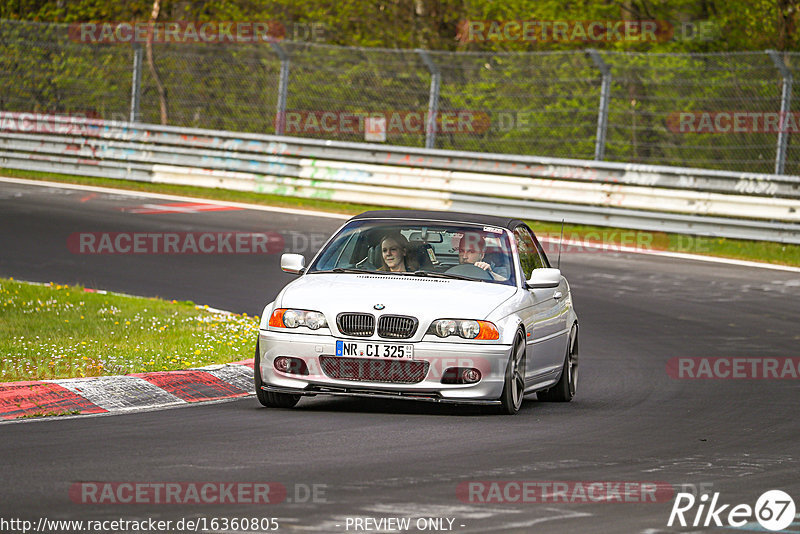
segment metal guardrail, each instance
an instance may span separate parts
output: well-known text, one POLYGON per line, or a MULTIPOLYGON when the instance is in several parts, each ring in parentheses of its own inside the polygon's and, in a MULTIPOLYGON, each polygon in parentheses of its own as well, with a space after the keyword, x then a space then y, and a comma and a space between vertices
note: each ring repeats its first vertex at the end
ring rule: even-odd
POLYGON ((391 206, 479 212, 574 223, 700 235, 800 243, 800 177, 523 156, 476 153, 317 140, 33 114, 0 112, 0 167, 221 188, 391 206))

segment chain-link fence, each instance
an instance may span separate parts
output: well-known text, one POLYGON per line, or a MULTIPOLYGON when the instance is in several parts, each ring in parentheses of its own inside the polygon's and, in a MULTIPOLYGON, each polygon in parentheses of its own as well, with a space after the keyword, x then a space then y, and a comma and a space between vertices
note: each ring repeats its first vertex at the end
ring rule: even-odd
POLYGON ((792 105, 800 111, 800 83, 791 84, 800 53, 654 54, 614 52, 469 53, 355 48, 292 42, 249 44, 153 43, 151 63, 143 45, 84 43, 70 38, 68 25, 2 21, 0 25, 0 111, 72 113, 111 119, 161 123, 163 104, 169 125, 353 141, 377 139, 396 145, 724 169, 772 174, 782 166, 786 174, 800 174, 800 146, 790 135, 800 129, 800 112, 789 113, 792 105), (384 117, 383 123, 365 120, 366 116, 384 117))

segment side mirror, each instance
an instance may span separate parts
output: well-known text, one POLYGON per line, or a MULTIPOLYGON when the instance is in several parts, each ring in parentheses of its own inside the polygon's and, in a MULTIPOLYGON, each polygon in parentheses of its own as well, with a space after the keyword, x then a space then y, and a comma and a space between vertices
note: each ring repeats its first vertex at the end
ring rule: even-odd
POLYGON ((559 269, 549 268, 540 268, 532 270, 530 279, 527 282, 527 286, 532 289, 547 288, 555 288, 560 284, 561 278, 561 272, 559 269))
POLYGON ((284 253, 281 257, 281 269, 285 272, 295 274, 302 274, 305 269, 305 259, 303 255, 298 254, 284 253))

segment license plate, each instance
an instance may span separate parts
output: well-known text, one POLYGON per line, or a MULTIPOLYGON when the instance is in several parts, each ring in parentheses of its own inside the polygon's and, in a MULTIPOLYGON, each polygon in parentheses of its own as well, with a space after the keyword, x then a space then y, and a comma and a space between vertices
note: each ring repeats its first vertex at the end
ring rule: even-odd
POLYGON ((358 357, 369 358, 392 359, 413 359, 413 345, 409 344, 394 344, 382 343, 360 342, 336 340, 336 356, 343 357, 358 357))

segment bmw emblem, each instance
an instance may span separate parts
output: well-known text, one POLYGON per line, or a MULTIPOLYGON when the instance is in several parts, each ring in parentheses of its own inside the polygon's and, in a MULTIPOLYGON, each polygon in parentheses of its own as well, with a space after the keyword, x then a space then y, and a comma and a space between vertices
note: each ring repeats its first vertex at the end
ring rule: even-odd
POLYGON ((377 310, 382 310, 386 307, 382 304, 376 304, 375 306, 374 304, 374 309, 377 310))

